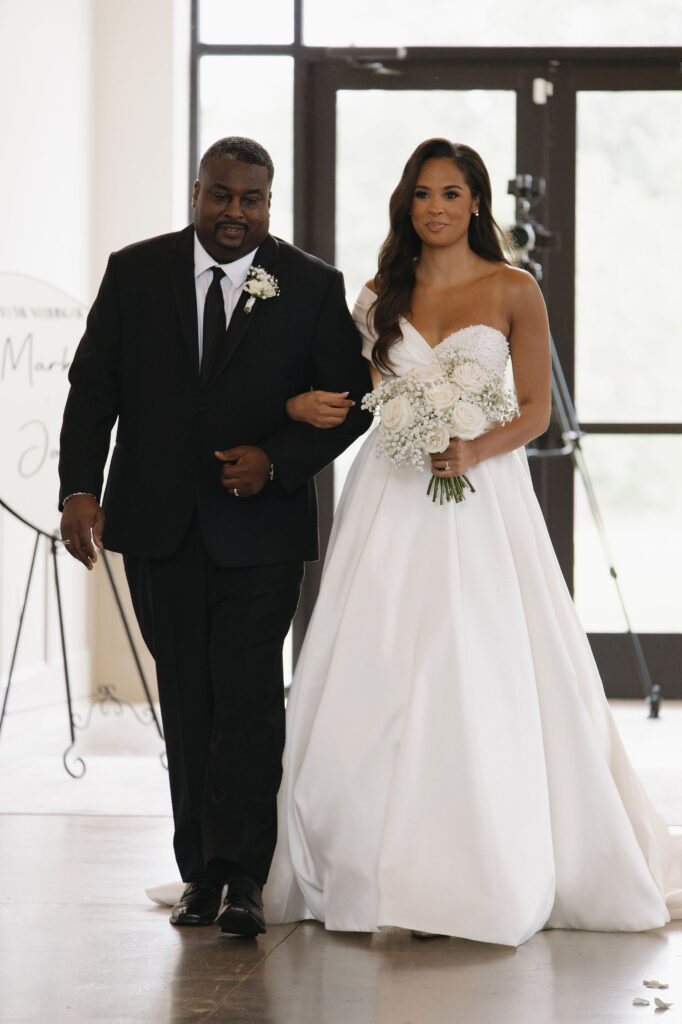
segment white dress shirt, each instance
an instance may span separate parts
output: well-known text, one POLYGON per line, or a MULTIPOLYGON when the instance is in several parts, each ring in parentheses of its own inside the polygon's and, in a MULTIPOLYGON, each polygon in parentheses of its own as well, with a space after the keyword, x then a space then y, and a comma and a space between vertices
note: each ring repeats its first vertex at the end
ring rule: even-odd
POLYGON ((195 232, 194 245, 194 266, 198 327, 199 360, 200 364, 203 353, 203 318, 206 295, 213 279, 211 267, 220 266, 225 275, 221 280, 225 308, 226 324, 229 325, 232 314, 236 306, 257 249, 234 261, 224 264, 218 264, 206 251, 199 241, 195 232))

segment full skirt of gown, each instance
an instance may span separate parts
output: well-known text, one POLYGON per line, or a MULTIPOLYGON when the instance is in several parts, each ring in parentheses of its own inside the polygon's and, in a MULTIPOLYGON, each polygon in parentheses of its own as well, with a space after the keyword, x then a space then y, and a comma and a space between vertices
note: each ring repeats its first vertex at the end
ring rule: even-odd
MULTIPOLYGON (((315 918, 330 929, 368 932, 396 927, 516 946, 544 927, 628 931, 655 928, 682 914, 682 858, 678 844, 648 799, 618 735, 588 643, 561 574, 532 486, 523 450, 496 456, 474 467, 468 475, 477 491, 461 503, 434 504, 426 496, 429 470, 396 469, 375 457, 376 432, 370 431, 351 468, 336 515, 318 599, 298 663, 287 707, 287 738, 279 803, 279 840, 264 899, 269 923, 315 918)), ((399 372, 430 362, 434 355, 418 332, 405 323, 403 339, 394 349, 399 372)), ((493 344, 492 328, 471 328, 471 345, 493 344)))

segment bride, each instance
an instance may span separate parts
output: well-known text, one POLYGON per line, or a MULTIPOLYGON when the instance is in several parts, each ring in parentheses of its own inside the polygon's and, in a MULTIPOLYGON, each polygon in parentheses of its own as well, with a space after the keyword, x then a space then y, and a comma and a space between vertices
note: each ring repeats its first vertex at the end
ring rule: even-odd
MULTIPOLYGON (((289 696, 283 785, 279 797, 280 837, 264 898, 270 924, 314 917, 330 929, 371 932, 387 925, 516 946, 544 927, 631 931, 659 927, 682 912, 682 864, 666 827, 651 805, 621 745, 586 638, 563 581, 527 471, 523 446, 546 429, 550 413, 550 361, 547 319, 540 290, 529 274, 506 263, 491 210, 490 178, 478 154, 466 146, 432 138, 410 156, 390 203, 390 233, 382 248, 376 277, 361 291, 354 313, 375 383, 431 364, 438 346, 456 335, 458 347, 494 371, 510 362, 521 415, 473 440, 451 440, 425 470, 395 468, 375 457, 376 431, 370 432, 350 471, 336 516, 320 591, 289 696), (430 472, 441 478, 467 474, 475 490, 461 503, 434 504, 425 494, 430 472)), ((344 417, 344 398, 314 392, 289 400, 289 416, 327 427, 344 417)))

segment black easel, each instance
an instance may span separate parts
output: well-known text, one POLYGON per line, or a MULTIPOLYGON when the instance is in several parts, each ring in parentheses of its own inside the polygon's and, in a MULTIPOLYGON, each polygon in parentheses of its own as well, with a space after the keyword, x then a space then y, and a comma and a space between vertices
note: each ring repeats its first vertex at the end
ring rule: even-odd
MULTIPOLYGON (((13 674, 40 540, 43 536, 50 546, 59 623, 70 737, 71 741, 62 758, 65 770, 74 778, 80 778, 85 774, 86 766, 82 758, 78 756, 73 763, 73 769, 69 766, 68 757, 76 741, 75 729, 88 727, 90 715, 84 725, 79 725, 73 707, 65 637, 64 622, 58 566, 58 547, 63 544, 59 538, 42 530, 29 522, 0 499, 0 506, 35 533, 35 541, 19 619, 0 717, 0 733, 4 721, 13 674)), ((157 716, 142 665, 135 647, 132 635, 112 572, 106 551, 102 550, 101 555, 146 698, 146 703, 150 713, 148 723, 153 722, 160 738, 164 740, 162 728, 157 716)), ((129 703, 115 696, 110 686, 100 687, 101 698, 99 702, 113 701, 119 708, 129 703)))

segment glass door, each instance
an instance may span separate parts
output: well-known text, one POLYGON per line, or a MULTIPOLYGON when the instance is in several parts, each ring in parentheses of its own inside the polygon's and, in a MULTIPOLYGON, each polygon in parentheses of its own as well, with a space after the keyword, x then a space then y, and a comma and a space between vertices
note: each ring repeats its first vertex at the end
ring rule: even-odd
MULTIPOLYGON (((379 248, 388 233, 388 200, 400 177, 406 160, 417 144, 430 137, 442 136, 467 143, 480 152, 488 167, 493 185, 494 213, 500 224, 511 225, 514 215, 514 198, 507 194, 507 183, 515 174, 516 148, 516 92, 509 89, 360 90, 342 89, 336 93, 336 170, 335 263, 344 273, 348 298, 351 307, 363 283, 375 275, 379 248)), ((347 473, 362 438, 336 461, 334 468, 334 502, 338 501, 347 473)))
MULTIPOLYGON (((677 525, 682 511, 682 404, 676 395, 682 336, 675 292, 682 268, 679 245, 682 211, 677 186, 682 165, 678 126, 682 109, 678 61, 670 51, 620 51, 546 53, 453 51, 452 58, 385 53, 311 63, 297 87, 310 98, 306 114, 298 122, 298 135, 307 152, 305 172, 295 189, 295 221, 299 243, 344 270, 350 304, 375 269, 377 252, 386 233, 388 200, 410 151, 423 139, 437 134, 475 146, 490 168, 497 220, 505 227, 515 222, 515 209, 506 184, 518 173, 545 177, 547 193, 532 215, 555 235, 555 245, 538 253, 543 266, 542 284, 560 362, 585 432, 584 448, 633 625, 640 635, 652 676, 667 696, 682 696, 675 666, 682 654, 682 621, 675 596, 682 563, 682 543, 677 525)), ((570 457, 533 460, 534 483, 567 584, 572 588, 610 696, 640 696, 637 667, 604 556, 570 457)), ((318 479, 323 543, 353 450, 318 479)), ((317 587, 319 567, 310 572, 301 620, 309 614, 317 587)))
MULTIPOLYGON (((673 126, 682 122, 682 91, 675 89, 634 89, 636 74, 618 88, 576 90, 576 172, 575 391, 578 416, 587 434, 582 445, 596 483, 619 580, 635 631, 642 634, 652 674, 666 692, 666 676, 676 677, 682 648, 682 613, 678 583, 682 574, 682 409, 679 382, 682 377, 682 326, 678 293, 682 262, 679 240, 682 229, 682 141, 673 126)), ((577 607, 600 658, 617 665, 627 650, 625 626, 581 485, 575 484, 575 595, 577 607)))
MULTIPOLYGON (((418 143, 429 137, 440 136, 467 143, 480 151, 489 168, 493 184, 495 214, 502 226, 513 223, 514 203, 507 195, 507 183, 515 174, 517 158, 517 97, 520 80, 517 66, 488 62, 476 53, 460 60, 440 61, 431 57, 407 60, 396 51, 382 56, 312 62, 297 84, 310 103, 295 127, 307 155, 303 171, 295 185, 295 222, 297 243, 344 271, 349 305, 353 304, 361 285, 375 274, 378 250, 388 231, 388 201, 408 157, 418 143)), ((336 501, 360 440, 317 477, 321 549, 324 555, 336 501)), ((294 655, 298 652, 318 589, 322 563, 308 565, 294 630, 294 655)))

